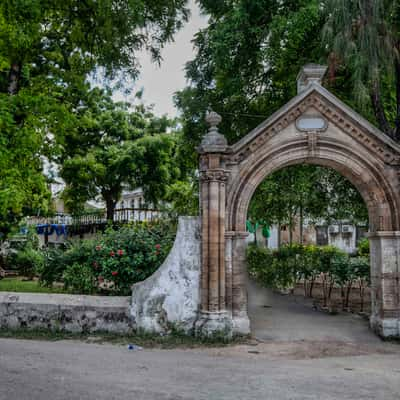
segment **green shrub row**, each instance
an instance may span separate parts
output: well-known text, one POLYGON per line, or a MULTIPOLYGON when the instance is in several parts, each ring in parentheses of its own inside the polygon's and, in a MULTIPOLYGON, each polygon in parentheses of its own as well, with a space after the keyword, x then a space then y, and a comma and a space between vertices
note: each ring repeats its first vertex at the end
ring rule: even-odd
POLYGON ((360 294, 361 308, 363 308, 365 289, 370 281, 370 266, 367 245, 363 241, 363 246, 357 256, 351 256, 332 246, 297 245, 283 246, 278 249, 271 249, 250 245, 247 250, 247 257, 248 269, 251 276, 265 287, 281 289, 293 289, 299 282, 303 283, 306 296, 313 297, 314 284, 318 281, 322 286, 324 307, 330 302, 333 288, 338 287, 341 291, 343 308, 348 308, 351 289, 357 285, 360 294))
POLYGON ((20 250, 11 254, 12 259, 7 262, 13 265, 22 275, 30 277, 37 275, 42 286, 51 286, 57 282, 62 283, 66 289, 74 293, 87 294, 101 293, 106 294, 126 295, 130 294, 132 284, 143 280, 155 272, 169 253, 176 235, 176 224, 171 221, 160 221, 145 223, 135 223, 116 230, 110 228, 92 239, 75 240, 67 242, 64 247, 51 247, 42 249, 32 246, 29 242, 20 250))

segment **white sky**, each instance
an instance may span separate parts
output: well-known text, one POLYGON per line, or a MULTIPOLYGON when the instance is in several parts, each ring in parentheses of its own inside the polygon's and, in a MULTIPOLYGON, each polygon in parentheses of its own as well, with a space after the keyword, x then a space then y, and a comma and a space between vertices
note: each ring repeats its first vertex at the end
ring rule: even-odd
MULTIPOLYGON (((147 105, 154 105, 154 114, 159 115, 167 114, 171 117, 177 116, 177 111, 173 104, 173 94, 186 86, 187 83, 185 78, 184 67, 186 62, 194 58, 193 44, 191 42, 197 32, 207 25, 207 17, 200 14, 200 10, 193 0, 189 0, 189 5, 191 12, 190 20, 184 26, 175 36, 174 42, 167 44, 162 52, 163 61, 159 67, 157 64, 152 63, 148 53, 144 52, 140 53, 139 58, 141 64, 140 75, 138 80, 135 85, 135 92, 142 88, 144 89, 142 101, 147 105)), ((119 100, 127 100, 130 98, 124 98, 122 94, 114 96, 119 100)))

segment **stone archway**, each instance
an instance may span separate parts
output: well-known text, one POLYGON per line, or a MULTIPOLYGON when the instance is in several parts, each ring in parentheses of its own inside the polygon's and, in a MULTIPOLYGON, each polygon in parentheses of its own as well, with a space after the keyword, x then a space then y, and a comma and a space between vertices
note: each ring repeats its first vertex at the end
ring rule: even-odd
POLYGON ((320 85, 327 68, 317 65, 306 65, 298 76, 298 95, 263 123, 234 145, 229 147, 224 136, 219 133, 217 127, 222 118, 215 113, 208 114, 207 121, 211 128, 199 146, 200 160, 200 194, 202 231, 201 268, 201 309, 196 329, 201 333, 208 334, 217 331, 240 334, 248 334, 250 327, 247 312, 247 296, 245 284, 246 269, 245 260, 246 237, 245 224, 248 205, 255 190, 265 177, 274 171, 289 165, 304 163, 316 164, 333 168, 349 179, 360 192, 368 208, 370 224, 372 299, 371 327, 382 337, 400 336, 400 147, 320 85))

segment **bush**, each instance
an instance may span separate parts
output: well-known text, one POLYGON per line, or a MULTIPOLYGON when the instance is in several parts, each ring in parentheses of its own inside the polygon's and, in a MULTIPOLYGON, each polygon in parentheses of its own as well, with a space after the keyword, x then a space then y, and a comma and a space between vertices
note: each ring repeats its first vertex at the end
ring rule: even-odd
POLYGON ((91 293, 95 291, 103 291, 105 286, 109 286, 107 291, 114 294, 125 295, 130 294, 132 284, 144 280, 156 271, 171 249, 176 231, 176 225, 170 221, 165 222, 143 223, 137 223, 115 230, 110 228, 93 239, 73 241, 69 243, 64 251, 56 249, 46 251, 46 259, 39 275, 40 281, 43 285, 51 286, 55 281, 64 281, 65 286, 76 292, 84 289, 84 293, 91 293), (82 272, 77 273, 80 265, 82 272), (94 288, 91 287, 92 277, 94 288), (104 285, 105 281, 112 284, 104 285), (73 278, 74 272, 78 277, 73 278), (82 280, 80 285, 78 279, 82 280))
POLYGON ((16 253, 14 259, 15 264, 14 267, 18 270, 19 274, 32 279, 36 275, 37 271, 41 269, 44 263, 44 257, 43 253, 39 250, 34 249, 30 247, 26 247, 26 248, 16 253))
POLYGON ((368 257, 352 257, 332 246, 319 247, 312 245, 305 246, 296 244, 291 246, 282 246, 281 248, 272 250, 251 245, 247 248, 247 258, 249 274, 266 287, 282 289, 294 288, 297 282, 303 281, 306 295, 312 297, 312 292, 315 281, 318 277, 322 285, 325 307, 330 298, 333 287, 339 287, 342 293, 343 307, 348 307, 349 295, 353 285, 357 282, 359 286, 360 296, 363 300, 365 286, 368 284, 370 270, 368 257))
POLYGON ((39 248, 39 241, 35 231, 33 230, 29 230, 26 235, 13 235, 8 242, 9 247, 6 251, 2 264, 3 268, 11 270, 17 270, 19 274, 32 279, 36 275, 36 270, 41 268, 44 261, 44 257, 39 248))
POLYGON ((44 261, 41 267, 37 269, 37 275, 38 275, 40 284, 43 286, 51 287, 54 282, 61 282, 63 274, 67 266, 65 263, 65 253, 63 249, 59 247, 51 247, 43 249, 44 261))
POLYGON ((67 266, 66 270, 64 271, 63 276, 64 285, 65 289, 70 290, 74 293, 83 294, 92 294, 96 291, 97 287, 97 280, 92 268, 88 265, 84 264, 74 263, 71 265, 67 266))
POLYGON ((364 238, 360 240, 358 244, 357 251, 358 255, 362 257, 368 257, 370 253, 370 243, 368 238, 364 238))

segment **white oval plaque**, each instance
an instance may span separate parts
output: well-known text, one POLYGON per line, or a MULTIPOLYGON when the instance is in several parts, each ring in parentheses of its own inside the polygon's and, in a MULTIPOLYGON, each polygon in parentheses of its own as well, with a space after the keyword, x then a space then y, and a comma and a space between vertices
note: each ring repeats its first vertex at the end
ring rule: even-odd
POLYGON ((301 117, 296 121, 296 125, 297 127, 300 131, 321 131, 326 130, 327 126, 327 121, 323 118, 322 117, 304 116, 305 117, 301 117))

